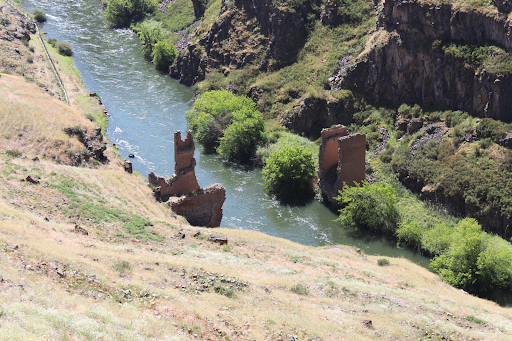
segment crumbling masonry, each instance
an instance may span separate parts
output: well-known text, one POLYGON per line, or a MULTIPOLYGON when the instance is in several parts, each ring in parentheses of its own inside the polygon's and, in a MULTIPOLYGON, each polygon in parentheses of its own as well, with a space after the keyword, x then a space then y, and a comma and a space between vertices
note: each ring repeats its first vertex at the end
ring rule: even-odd
POLYGON ((336 206, 337 202, 333 198, 337 196, 344 184, 352 185, 354 182, 361 183, 365 178, 365 163, 366 141, 366 135, 362 134, 349 135, 346 126, 339 125, 321 131, 321 143, 319 153, 319 180, 318 184, 324 196, 330 204, 336 206))
POLYGON ((155 196, 158 200, 165 201, 169 201, 170 197, 177 196, 182 196, 177 200, 170 201, 169 205, 174 212, 185 217, 190 224, 196 226, 219 227, 222 217, 222 206, 225 200, 225 188, 220 184, 215 184, 206 188, 201 189, 197 181, 195 174, 196 161, 194 155, 195 147, 191 131, 188 131, 187 136, 183 142, 181 138, 181 132, 177 131, 174 136, 175 172, 169 179, 158 177, 152 172, 148 175, 149 183, 155 186, 155 196))

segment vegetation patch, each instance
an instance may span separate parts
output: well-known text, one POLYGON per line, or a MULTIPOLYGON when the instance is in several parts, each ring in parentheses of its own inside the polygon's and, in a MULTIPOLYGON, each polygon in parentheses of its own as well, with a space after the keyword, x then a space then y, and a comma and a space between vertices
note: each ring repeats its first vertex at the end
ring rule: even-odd
POLYGON ((118 223, 124 228, 126 232, 138 239, 149 240, 161 240, 165 239, 154 231, 149 231, 145 228, 153 226, 151 221, 136 214, 114 207, 109 207, 99 194, 92 188, 71 178, 60 176, 50 180, 50 187, 57 190, 67 197, 71 201, 64 211, 66 214, 74 216, 78 214, 83 218, 91 221, 96 224, 107 223, 113 224, 118 223))
POLYGON ((205 93, 194 103, 194 108, 188 112, 186 117, 188 125, 197 140, 204 145, 207 151, 216 151, 229 161, 242 162, 248 163, 254 155, 257 146, 266 140, 263 117, 252 100, 245 96, 236 96, 226 90, 218 90, 205 93))
POLYGON ((295 199, 307 196, 311 193, 311 183, 316 173, 315 167, 311 153, 303 148, 296 145, 293 147, 285 147, 279 150, 273 151, 266 160, 265 166, 263 170, 264 180, 264 189, 267 194, 282 200, 286 200, 295 199))
POLYGON ((300 284, 293 285, 290 289, 290 291, 296 294, 303 296, 307 296, 309 295, 309 291, 306 286, 303 286, 305 285, 298 283, 300 284))
POLYGON ((446 55, 459 59, 461 59, 466 63, 478 68, 479 67, 484 67, 486 71, 495 74, 510 74, 512 71, 512 57, 506 50, 494 45, 481 45, 477 43, 473 43, 453 42, 442 47, 442 49, 446 55))

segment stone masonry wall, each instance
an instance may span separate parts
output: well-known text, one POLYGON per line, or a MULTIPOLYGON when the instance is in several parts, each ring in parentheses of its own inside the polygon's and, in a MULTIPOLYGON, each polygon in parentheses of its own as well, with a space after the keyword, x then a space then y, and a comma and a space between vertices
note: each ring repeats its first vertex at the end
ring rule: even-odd
POLYGON ((161 177, 157 177, 152 171, 148 176, 149 182, 156 187, 155 195, 158 200, 164 201, 168 201, 171 196, 182 196, 176 201, 169 202, 169 205, 176 214, 184 216, 190 224, 195 226, 216 227, 220 226, 222 215, 222 206, 225 200, 225 188, 220 184, 215 184, 203 189, 200 188, 195 175, 195 170, 196 162, 194 157, 195 147, 191 131, 188 131, 185 141, 181 139, 181 132, 177 131, 174 136, 175 173, 168 179, 161 177))
POLYGON ((200 188, 195 175, 195 168, 196 162, 194 157, 195 147, 191 131, 188 131, 187 136, 183 142, 181 138, 181 132, 177 131, 174 136, 175 168, 175 173, 168 179, 161 177, 156 177, 152 171, 148 176, 148 179, 151 184, 156 187, 160 187, 160 197, 165 201, 171 196, 180 196, 199 189, 200 188))
POLYGON ((225 200, 225 188, 219 184, 215 184, 213 185, 190 194, 179 199, 178 201, 170 203, 170 207, 176 214, 184 216, 191 225, 195 226, 216 227, 220 226, 222 215, 222 206, 225 200))
POLYGON ((346 129, 342 124, 334 127, 322 130, 321 135, 321 143, 319 153, 319 180, 318 184, 324 196, 331 205, 337 206, 337 202, 333 198, 338 195, 338 191, 342 189, 344 183, 351 185, 355 182, 359 183, 365 179, 365 166, 366 136, 362 134, 349 135, 346 129))

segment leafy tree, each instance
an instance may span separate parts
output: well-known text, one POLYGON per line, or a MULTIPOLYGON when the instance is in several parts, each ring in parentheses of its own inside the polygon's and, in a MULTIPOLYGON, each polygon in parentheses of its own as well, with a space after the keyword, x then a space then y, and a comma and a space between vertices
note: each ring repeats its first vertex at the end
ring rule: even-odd
POLYGON ((165 39, 165 35, 162 30, 160 25, 153 22, 143 22, 132 26, 133 30, 137 33, 142 45, 143 54, 146 59, 151 60, 154 58, 153 50, 155 46, 159 41, 163 41, 165 39))
POLYGON ((163 41, 158 41, 154 46, 153 53, 154 57, 152 62, 158 70, 167 71, 169 67, 173 62, 177 54, 174 45, 163 41))
POLYGON ((311 152, 299 146, 288 147, 272 152, 266 160, 265 166, 263 170, 264 180, 264 189, 267 194, 275 196, 279 199, 285 200, 297 197, 302 197, 309 189, 311 182, 315 175, 315 167, 311 152))
POLYGON ((445 281, 454 286, 475 293, 488 291, 498 287, 504 287, 510 284, 512 280, 512 251, 510 245, 499 237, 490 235, 482 231, 481 227, 475 219, 468 218, 460 221, 454 234, 450 248, 444 253, 434 258, 431 262, 430 267, 442 277, 445 281))
POLYGON ((367 228, 371 230, 392 234, 395 232, 397 225, 399 216, 396 208, 397 202, 397 192, 392 186, 381 182, 370 184, 366 180, 361 184, 355 183, 353 187, 346 184, 335 199, 339 202, 342 207, 339 211, 340 215, 337 221, 341 221, 343 224, 354 226, 358 228, 367 228))

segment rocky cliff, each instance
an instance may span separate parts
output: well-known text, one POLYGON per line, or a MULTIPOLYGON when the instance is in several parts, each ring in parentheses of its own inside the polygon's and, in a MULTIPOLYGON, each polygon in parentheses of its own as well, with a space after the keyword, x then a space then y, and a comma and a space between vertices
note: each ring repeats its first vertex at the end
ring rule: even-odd
POLYGON ((498 45, 511 52, 512 44, 510 33, 511 25, 504 14, 487 15, 455 9, 450 5, 436 6, 413 1, 384 0, 382 14, 377 24, 378 30, 363 53, 356 58, 342 62, 338 74, 332 78, 334 88, 347 88, 369 95, 377 101, 387 101, 394 104, 407 103, 417 103, 441 109, 459 109, 484 117, 488 117, 508 122, 512 121, 512 114, 509 109, 512 104, 512 85, 510 74, 491 72, 485 68, 469 65, 461 59, 446 54, 440 46, 444 43, 454 42, 484 45, 489 44, 498 45))
POLYGON ((308 21, 316 16, 313 5, 320 5, 321 0, 302 2, 292 7, 269 0, 256 1, 242 0, 229 1, 223 0, 220 12, 209 32, 196 43, 190 44, 184 49, 171 69, 170 73, 172 77, 179 79, 181 83, 191 85, 203 80, 206 73, 217 69, 224 73, 234 69, 239 69, 253 63, 257 64, 261 71, 270 71, 293 62, 298 51, 305 43, 308 31, 308 21))

